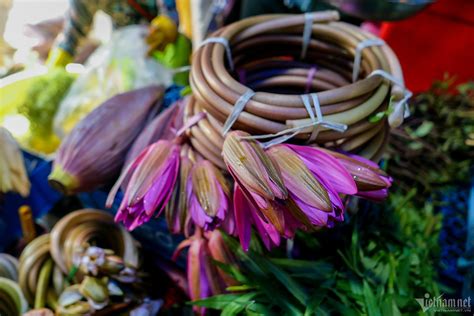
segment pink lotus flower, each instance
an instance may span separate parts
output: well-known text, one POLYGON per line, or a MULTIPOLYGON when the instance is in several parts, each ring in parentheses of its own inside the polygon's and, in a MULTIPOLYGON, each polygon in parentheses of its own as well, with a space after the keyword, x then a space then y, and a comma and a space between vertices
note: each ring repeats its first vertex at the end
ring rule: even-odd
POLYGON ((335 158, 346 168, 353 178, 357 187, 357 196, 375 201, 383 201, 388 195, 388 189, 392 183, 392 178, 387 175, 383 170, 381 170, 377 164, 367 159, 357 155, 337 153, 338 152, 328 152, 335 158))
POLYGON ((179 167, 179 161, 180 146, 175 143, 170 141, 160 140, 144 149, 140 155, 134 160, 122 174, 110 192, 106 205, 110 207, 121 184, 126 177, 130 177, 130 180, 126 188, 124 196, 115 219, 117 222, 121 221, 130 231, 150 220, 156 211, 158 216, 165 207, 170 199, 177 178, 179 167))
POLYGON ((173 190, 172 196, 166 207, 165 212, 166 220, 170 231, 175 234, 179 234, 181 233, 188 237, 192 234, 191 232, 193 227, 192 220, 188 210, 186 191, 187 182, 192 168, 192 162, 189 156, 192 156, 192 152, 188 145, 183 145, 181 151, 180 158, 179 175, 173 190))
MULTIPOLYGON (((193 300, 201 299, 224 292, 225 285, 218 272, 216 267, 211 260, 212 254, 209 249, 208 240, 204 237, 201 229, 197 228, 194 235, 179 244, 173 255, 173 260, 176 260, 183 249, 189 247, 187 255, 187 274, 189 297, 193 300)), ((194 311, 202 315, 206 312, 204 307, 193 306, 194 311)))
POLYGON ((280 243, 280 234, 272 224, 265 221, 258 215, 260 212, 255 206, 244 194, 240 186, 237 183, 234 188, 234 213, 237 231, 242 247, 245 251, 248 251, 251 237, 251 229, 252 225, 255 226, 266 248, 269 250, 274 246, 278 246, 280 243))
MULTIPOLYGON (((279 232, 284 233, 284 215, 279 209, 275 208, 273 202, 280 200, 284 200, 288 197, 288 193, 285 187, 279 170, 265 153, 258 143, 252 140, 241 140, 240 137, 250 135, 241 131, 234 131, 228 134, 224 142, 222 154, 228 170, 247 198, 255 205, 260 217, 266 222, 270 222, 279 232)), ((239 221, 236 215, 236 221, 239 221)))
POLYGON ((234 214, 237 231, 243 249, 248 251, 251 235, 251 227, 254 225, 267 249, 279 244, 281 235, 290 239, 297 229, 310 229, 314 227, 332 227, 335 222, 344 221, 344 207, 342 196, 349 195, 357 195, 373 199, 379 199, 385 196, 391 181, 374 163, 366 161, 361 158, 352 158, 320 148, 285 144, 276 145, 264 151, 256 141, 241 138, 249 134, 238 131, 229 134, 224 142, 223 157, 230 173, 235 180, 234 197, 234 214))
POLYGON ((225 179, 219 170, 210 162, 206 160, 202 160, 195 163, 188 178, 186 191, 187 195, 187 202, 191 216, 195 224, 202 228, 206 231, 211 230, 219 226, 225 220, 229 207, 229 201, 230 191, 225 179))
MULTIPOLYGON (((272 147, 266 151, 272 159, 279 167, 283 176, 284 182, 289 192, 290 197, 304 214, 312 225, 321 226, 333 226, 335 221, 343 221, 344 206, 339 194, 355 194, 357 191, 356 186, 351 176, 343 166, 334 158, 324 152, 312 147, 281 144, 272 147)), ((293 210, 292 215, 304 223, 304 219, 301 214, 295 213, 294 208, 287 208, 293 210)))

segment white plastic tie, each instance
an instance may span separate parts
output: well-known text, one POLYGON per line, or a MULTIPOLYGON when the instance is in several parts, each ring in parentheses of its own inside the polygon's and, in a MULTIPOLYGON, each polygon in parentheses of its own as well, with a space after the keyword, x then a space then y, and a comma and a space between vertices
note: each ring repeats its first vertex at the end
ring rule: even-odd
POLYGON ((302 44, 301 59, 303 59, 306 57, 307 51, 311 37, 312 33, 312 27, 314 19, 314 15, 311 13, 305 13, 304 16, 305 20, 303 33, 302 40, 302 44))
POLYGON ((310 94, 305 94, 301 96, 304 105, 310 117, 311 123, 283 130, 277 133, 271 134, 248 136, 241 137, 241 139, 247 139, 258 140, 260 139, 275 138, 269 141, 261 143, 263 148, 268 148, 275 145, 280 144, 294 137, 302 132, 305 128, 314 127, 313 131, 308 142, 314 141, 319 133, 320 126, 340 132, 345 132, 348 127, 346 124, 337 123, 324 120, 318 97, 316 93, 312 93, 310 94), (313 103, 313 107, 311 107, 310 100, 310 96, 313 103))
POLYGON ((245 93, 238 98, 234 105, 233 109, 231 113, 225 122, 224 127, 223 125, 222 135, 225 136, 234 124, 250 99, 255 95, 255 94, 254 90, 248 89, 245 93))
POLYGON ((229 41, 226 38, 222 37, 212 37, 205 39, 200 45, 200 47, 206 45, 210 43, 215 43, 223 45, 226 51, 226 54, 228 61, 229 66, 232 71, 234 70, 234 66, 232 57, 232 53, 230 47, 229 41))
POLYGON ((361 63, 362 55, 362 51, 366 48, 374 46, 381 46, 385 45, 385 43, 382 39, 376 38, 370 38, 372 39, 367 39, 360 42, 358 44, 356 47, 355 55, 354 60, 352 78, 352 82, 356 81, 359 75, 361 63))
POLYGON ((407 89, 405 87, 402 81, 387 72, 380 69, 376 70, 374 70, 368 77, 376 76, 377 75, 382 77, 388 80, 392 83, 402 88, 404 92, 404 97, 401 99, 394 105, 392 113, 390 115, 397 113, 401 113, 399 111, 402 106, 404 107, 403 114, 403 118, 406 118, 410 116, 410 110, 408 104, 408 100, 412 97, 413 93, 407 89))

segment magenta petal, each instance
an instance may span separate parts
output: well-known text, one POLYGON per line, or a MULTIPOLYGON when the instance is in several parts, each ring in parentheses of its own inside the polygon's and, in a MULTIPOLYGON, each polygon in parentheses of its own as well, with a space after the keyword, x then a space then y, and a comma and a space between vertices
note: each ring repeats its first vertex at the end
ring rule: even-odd
POLYGON ((347 156, 354 159, 359 161, 373 168, 379 169, 380 168, 378 164, 370 160, 358 155, 347 153, 345 153, 346 155, 347 156))
POLYGON ((160 205, 160 207, 158 214, 159 215, 168 202, 171 197, 173 189, 176 183, 179 165, 179 157, 173 157, 168 166, 165 167, 160 175, 158 175, 153 184, 148 190, 143 198, 144 207, 148 215, 151 217, 160 205))
POLYGON ((246 251, 248 251, 251 237, 251 228, 250 215, 249 213, 252 206, 248 201, 244 195, 239 185, 236 183, 234 187, 234 213, 236 226, 242 248, 246 251))
MULTIPOLYGON (((206 261, 208 257, 206 253, 205 255, 204 249, 204 245, 201 245, 199 252, 200 270, 200 299, 208 297, 212 294, 211 292, 211 288, 210 283, 208 279, 208 277, 213 277, 207 275, 206 266, 206 261)), ((191 270, 193 269, 189 270, 187 271, 193 271, 191 270)))
POLYGON ((372 191, 360 192, 356 195, 359 196, 359 197, 374 201, 379 202, 380 202, 386 199, 388 195, 388 190, 386 189, 382 189, 380 190, 372 191))
POLYGON ((318 149, 313 147, 293 145, 286 145, 294 151, 302 159, 305 164, 311 171, 327 181, 338 193, 349 194, 353 194, 357 193, 357 187, 352 177, 345 167, 333 157, 318 149))
MULTIPOLYGON (((127 177, 131 177, 132 173, 135 171, 136 167, 140 164, 147 153, 148 153, 150 149, 151 148, 147 147, 139 154, 137 158, 136 158, 126 168, 112 188, 107 198, 106 203, 106 207, 109 208, 112 206, 115 197, 121 185, 127 177)), ((125 195, 123 199, 123 201, 127 201, 129 196, 125 195)), ((127 202, 122 202, 125 203, 129 203, 127 202)))
POLYGON ((328 220, 331 213, 325 212, 312 206, 307 204, 303 201, 302 201, 295 195, 291 192, 290 191, 290 195, 301 210, 308 218, 310 222, 314 225, 323 227, 328 225, 328 220))
POLYGON ((196 225, 202 228, 207 228, 208 224, 212 223, 212 218, 208 216, 202 208, 199 202, 194 194, 191 194, 188 198, 188 205, 190 214, 193 220, 196 225))
POLYGON ((251 212, 252 218, 255 226, 264 244, 268 250, 271 250, 273 244, 278 246, 280 243, 280 236, 278 232, 272 224, 264 222, 256 212, 251 212))
POLYGON ((228 199, 220 184, 218 182, 219 194, 219 200, 221 201, 221 205, 220 203, 216 216, 220 221, 220 222, 224 221, 228 212, 228 199))
POLYGON ((221 226, 222 228, 227 234, 235 236, 237 233, 236 229, 236 225, 234 215, 234 211, 233 209, 227 211, 225 218, 222 223, 221 226))

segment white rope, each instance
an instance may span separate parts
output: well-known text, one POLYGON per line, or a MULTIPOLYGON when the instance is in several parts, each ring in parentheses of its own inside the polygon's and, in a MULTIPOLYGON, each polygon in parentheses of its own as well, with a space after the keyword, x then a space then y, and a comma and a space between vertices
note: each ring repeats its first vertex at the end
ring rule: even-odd
POLYGON ((234 105, 233 109, 231 113, 225 122, 223 127, 222 134, 222 135, 226 135, 238 118, 240 114, 244 109, 249 100, 255 95, 254 91, 250 89, 248 89, 244 94, 239 97, 234 105))
POLYGON ((200 47, 206 45, 210 43, 217 43, 223 45, 225 48, 229 66, 232 71, 234 70, 234 66, 229 42, 226 38, 220 37, 211 37, 206 39, 199 45, 200 47))

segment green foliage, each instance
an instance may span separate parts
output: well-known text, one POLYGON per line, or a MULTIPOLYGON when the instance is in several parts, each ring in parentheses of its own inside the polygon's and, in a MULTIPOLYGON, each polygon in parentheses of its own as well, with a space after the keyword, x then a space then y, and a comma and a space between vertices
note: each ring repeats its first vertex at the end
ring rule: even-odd
MULTIPOLYGON (((439 296, 440 290, 436 280, 436 273, 438 246, 437 240, 441 224, 441 216, 434 213, 433 206, 429 201, 421 209, 414 204, 413 198, 416 194, 415 188, 408 195, 394 194, 384 207, 377 207, 354 216, 348 224, 342 225, 334 230, 315 233, 299 233, 295 239, 295 243, 308 258, 296 259, 283 258, 277 253, 267 256, 260 250, 253 248, 246 254, 235 239, 226 236, 227 244, 239 259, 238 267, 218 264, 228 273, 242 284, 228 289, 231 293, 216 296, 192 303, 197 305, 219 310, 228 315, 328 315, 332 314, 357 315, 388 315, 421 314, 421 310, 415 299, 427 293, 439 296), (338 245, 338 239, 347 241, 338 245), (312 248, 305 249, 308 245, 312 248)), ((450 289, 442 289, 444 293, 450 289)))
MULTIPOLYGON (((399 129, 393 131, 387 172, 395 178, 394 188, 385 204, 377 205, 369 203, 347 222, 329 230, 323 230, 313 233, 298 232, 294 241, 296 254, 300 254, 297 259, 284 258, 285 253, 278 249, 267 255, 255 243, 247 253, 243 252, 237 241, 230 237, 225 238, 239 259, 238 267, 218 264, 241 284, 228 289, 230 293, 209 298, 195 303, 215 310, 226 311, 225 315, 369 315, 426 315, 415 300, 427 293, 434 297, 451 291, 437 282, 438 257, 439 253, 438 238, 441 227, 441 214, 434 212, 438 202, 434 192, 446 186, 469 180, 469 170, 474 154, 474 82, 456 86, 457 93, 453 93, 453 82, 449 80, 436 83, 429 92, 418 95, 412 105, 412 117, 399 129), (231 309, 228 302, 232 302, 237 305, 231 309)), ((390 113, 380 112, 370 118, 375 123, 390 113)))
POLYGON ((388 172, 393 176, 401 188, 406 192, 414 186, 418 188, 424 200, 424 193, 429 194, 444 185, 469 181, 469 171, 474 155, 474 82, 469 82, 454 87, 453 78, 448 78, 444 81, 435 83, 430 91, 420 94, 413 99, 411 106, 412 114, 400 128, 392 131, 389 152, 388 172))

